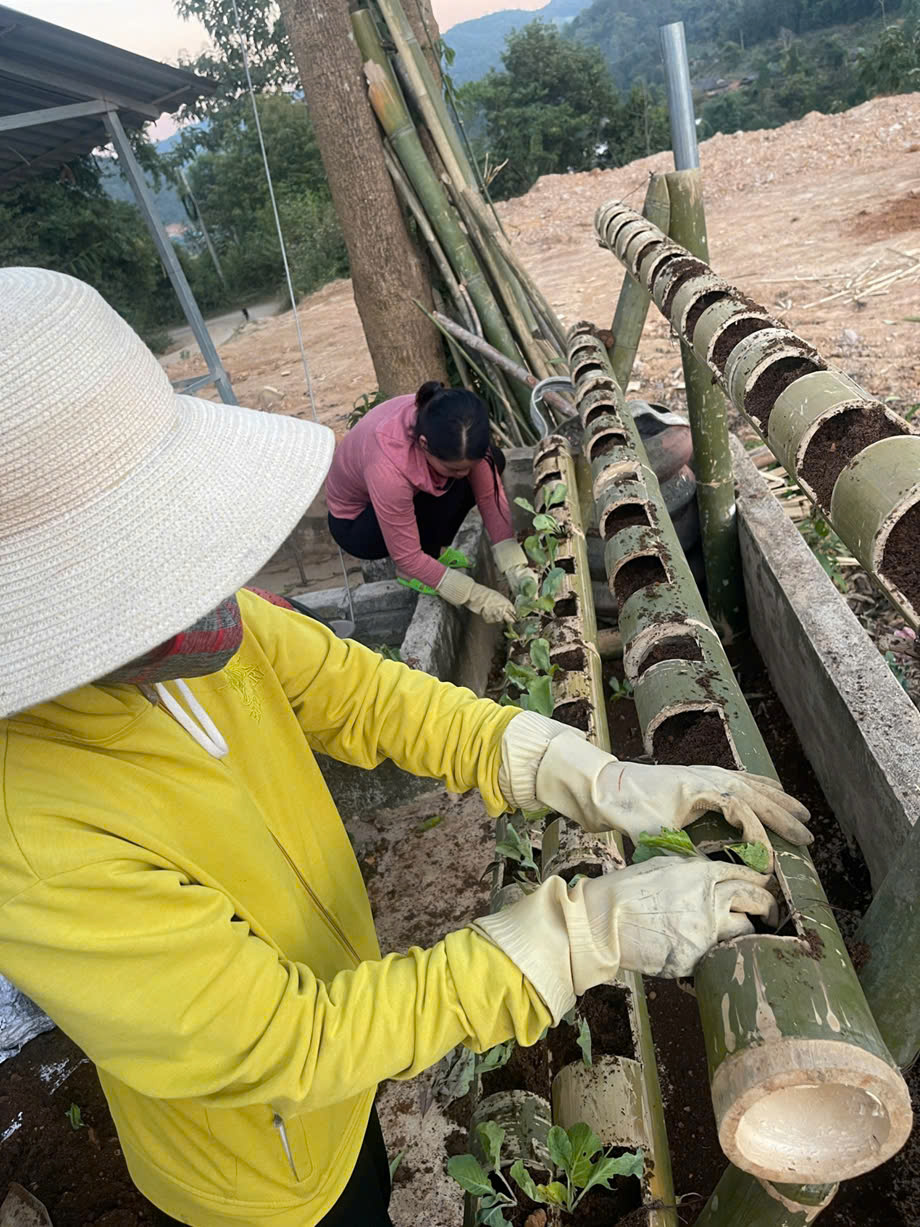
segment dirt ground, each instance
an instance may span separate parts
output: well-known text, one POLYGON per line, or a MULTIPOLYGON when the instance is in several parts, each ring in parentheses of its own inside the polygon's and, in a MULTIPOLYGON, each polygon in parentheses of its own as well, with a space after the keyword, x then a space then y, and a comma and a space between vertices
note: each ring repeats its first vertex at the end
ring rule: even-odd
MULTIPOLYGON (((875 395, 914 401, 920 373, 920 323, 907 318, 920 312, 920 93, 873 100, 840 115, 811 114, 780 129, 715 136, 701 145, 711 256, 715 269, 776 312, 875 395), (879 293, 866 293, 876 279, 901 269, 909 273, 879 293), (824 304, 818 301, 844 289, 851 280, 850 292, 824 304)), ((609 325, 622 277, 619 262, 595 243, 592 215, 599 204, 620 197, 640 209, 649 172, 671 169, 670 153, 662 153, 616 170, 543 177, 526 196, 497 206, 510 237, 534 277, 567 325, 584 316, 609 325)), ((312 368, 320 418, 341 433, 355 398, 377 386, 348 281, 337 281, 303 301, 299 313, 312 368)), ((309 412, 291 312, 245 325, 221 350, 242 404, 306 417, 309 412)), ((635 376, 640 394, 667 401, 678 395, 681 378, 679 353, 662 316, 652 309, 635 376)), ((172 379, 201 372, 200 358, 170 364, 172 379)))

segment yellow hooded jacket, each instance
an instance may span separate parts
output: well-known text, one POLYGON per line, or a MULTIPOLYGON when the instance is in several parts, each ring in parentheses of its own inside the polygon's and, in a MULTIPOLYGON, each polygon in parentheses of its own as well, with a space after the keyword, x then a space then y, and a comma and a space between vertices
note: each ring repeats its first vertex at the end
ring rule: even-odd
POLYGON ((467 928, 428 948, 380 957, 368 900, 353 852, 312 750, 370 769, 387 756, 412 773, 442 779, 454 792, 479 788, 492 815, 506 808, 498 788, 501 736, 514 712, 388 660, 247 592, 239 595, 245 630, 241 650, 221 672, 191 681, 191 689, 230 745, 228 756, 214 759, 161 707, 130 686, 88 686, 0 722, 0 968, 78 1043, 97 1065, 132 1177, 143 1192, 169 1215, 198 1227, 311 1227, 340 1196, 357 1158, 378 1081, 413 1077, 462 1041, 479 1051, 511 1037, 533 1044, 551 1018, 535 990, 503 953, 467 928), (284 1121, 296 1175, 272 1123, 276 1112, 284 1121))

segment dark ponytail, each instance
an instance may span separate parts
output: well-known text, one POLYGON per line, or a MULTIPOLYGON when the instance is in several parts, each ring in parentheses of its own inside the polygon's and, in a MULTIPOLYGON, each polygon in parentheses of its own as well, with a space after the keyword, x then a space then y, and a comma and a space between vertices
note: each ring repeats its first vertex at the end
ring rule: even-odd
POLYGON ((421 386, 416 395, 416 418, 412 434, 416 441, 424 435, 429 453, 433 456, 447 462, 482 460, 490 455, 491 443, 488 409, 485 403, 474 393, 462 388, 446 388, 438 381, 429 381, 421 386))

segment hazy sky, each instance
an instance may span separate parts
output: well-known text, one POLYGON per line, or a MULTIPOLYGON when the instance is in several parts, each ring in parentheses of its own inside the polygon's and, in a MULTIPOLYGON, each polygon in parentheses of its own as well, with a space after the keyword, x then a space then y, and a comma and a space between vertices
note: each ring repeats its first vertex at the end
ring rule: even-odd
MULTIPOLYGON (((159 60, 174 60, 180 49, 195 54, 207 43, 207 37, 199 22, 184 22, 176 16, 172 0, 12 0, 10 7, 159 60)), ((535 9, 543 6, 547 0, 433 0, 434 11, 443 31, 458 22, 504 8, 535 9)))

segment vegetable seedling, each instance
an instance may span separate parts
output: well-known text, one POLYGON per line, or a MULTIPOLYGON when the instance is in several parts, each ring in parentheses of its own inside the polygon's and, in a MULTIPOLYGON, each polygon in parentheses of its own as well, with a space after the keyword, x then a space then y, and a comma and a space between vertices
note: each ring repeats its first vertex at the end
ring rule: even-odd
MULTIPOLYGON (((663 828, 658 834, 643 832, 640 836, 632 859, 634 863, 640 863, 655 856, 666 855, 691 857, 706 857, 694 844, 685 831, 663 828)), ((764 843, 740 842, 724 844, 724 850, 733 854, 743 863, 757 872, 768 873, 770 865, 770 850, 764 843)))
MULTIPOLYGON (((565 1129, 554 1125, 547 1134, 547 1146, 554 1166, 553 1179, 545 1184, 536 1182, 520 1158, 512 1164, 509 1175, 520 1190, 532 1201, 540 1205, 560 1207, 567 1215, 573 1215, 586 1194, 593 1188, 610 1189, 610 1180, 616 1176, 641 1176, 643 1168, 643 1151, 627 1152, 616 1156, 604 1148, 600 1140, 588 1125, 582 1122, 565 1129)), ((501 1149, 506 1131, 491 1120, 477 1125, 477 1134, 485 1159, 485 1166, 472 1154, 456 1155, 448 1161, 448 1172, 464 1190, 480 1199, 475 1223, 491 1227, 509 1227, 504 1211, 517 1207, 517 1196, 501 1166, 501 1149)))
POLYGON ((85 1123, 82 1117, 82 1112, 78 1104, 71 1103, 65 1114, 74 1132, 85 1127, 85 1123))

